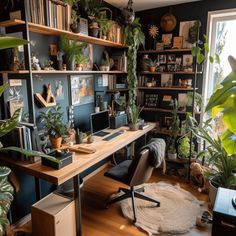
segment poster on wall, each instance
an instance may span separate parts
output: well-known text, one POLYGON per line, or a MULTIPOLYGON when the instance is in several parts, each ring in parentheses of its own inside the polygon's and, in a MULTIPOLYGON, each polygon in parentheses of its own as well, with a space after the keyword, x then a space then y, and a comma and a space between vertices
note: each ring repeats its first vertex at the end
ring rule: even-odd
POLYGON ((81 105, 91 103, 95 102, 94 101, 94 79, 92 75, 75 75, 70 77, 71 97, 71 104, 74 105, 81 105))
POLYGON ((182 21, 184 22, 180 22, 179 35, 183 37, 183 48, 192 48, 192 41, 194 41, 193 36, 195 36, 191 33, 190 32, 194 31, 189 29, 194 29, 193 27, 196 23, 198 21, 182 21))

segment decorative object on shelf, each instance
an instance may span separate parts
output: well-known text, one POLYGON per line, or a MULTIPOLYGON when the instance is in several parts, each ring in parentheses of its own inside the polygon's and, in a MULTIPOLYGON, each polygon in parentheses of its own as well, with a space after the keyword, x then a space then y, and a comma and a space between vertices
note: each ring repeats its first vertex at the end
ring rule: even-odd
POLYGON ((45 91, 46 97, 45 99, 40 93, 35 93, 35 97, 43 107, 48 107, 55 106, 56 104, 56 103, 53 93, 52 94, 51 84, 49 84, 46 86, 43 87, 46 88, 46 93, 45 91))
POLYGON ((80 21, 79 8, 78 3, 79 5, 80 0, 66 0, 66 1, 71 7, 71 17, 70 28, 73 33, 79 33, 80 31, 80 21))
POLYGON ((171 48, 176 49, 182 49, 183 47, 183 36, 177 36, 173 38, 173 47, 171 48))
POLYGON ((159 64, 165 64, 166 62, 166 55, 164 54, 159 54, 158 57, 159 64))
POLYGON ((93 75, 74 75, 70 77, 71 96, 71 104, 74 105, 81 105, 91 103, 95 102, 94 101, 94 90, 93 79, 94 81, 93 75))
POLYGON ((55 43, 51 43, 49 46, 50 56, 57 56, 58 51, 57 46, 55 43))
POLYGON ((144 54, 146 55, 143 55, 141 62, 141 68, 142 66, 141 70, 144 71, 148 71, 148 66, 150 59, 148 54, 144 54))
POLYGON ((173 83, 173 74, 161 74, 161 86, 164 87, 171 87, 173 83))
POLYGON ((187 98, 187 94, 185 93, 178 93, 178 110, 183 111, 187 110, 186 109, 187 98))
POLYGON ((190 54, 185 54, 187 55, 183 55, 183 70, 186 72, 192 72, 193 70, 193 56, 190 54))
POLYGON ((51 66, 53 65, 53 61, 52 61, 48 59, 44 61, 43 71, 44 70, 53 70, 55 69, 51 66))
POLYGON ((91 134, 87 136, 87 143, 89 144, 94 142, 94 138, 92 134, 91 134))
POLYGON ((147 93, 149 94, 145 94, 145 107, 152 108, 158 107, 158 100, 159 102, 158 98, 158 94, 151 94, 147 93))
POLYGON ((164 44, 161 42, 157 42, 156 44, 156 48, 157 52, 159 50, 161 50, 159 51, 164 50, 164 44))
POLYGON ((103 53, 103 57, 101 61, 101 63, 99 69, 102 71, 109 71, 111 67, 112 68, 114 64, 114 63, 113 59, 109 57, 109 55, 107 51, 105 50, 103 53))
POLYGON ((50 142, 51 140, 52 147, 57 149, 60 148, 62 140, 62 136, 66 134, 67 132, 67 128, 65 124, 63 122, 63 113, 60 106, 55 106, 57 107, 54 107, 45 112, 40 112, 40 115, 42 119, 42 121, 45 125, 46 131, 49 136, 50 142))
POLYGON ((151 38, 153 42, 153 47, 152 47, 155 51, 156 45, 156 38, 158 34, 159 31, 157 26, 155 25, 150 25, 149 30, 149 35, 151 38))
POLYGON ((128 2, 127 7, 122 10, 122 13, 124 17, 125 24, 129 25, 133 23, 135 19, 135 13, 133 9, 132 8, 133 1, 132 0, 128 0, 128 2))
POLYGON ((39 63, 39 59, 35 57, 37 56, 33 55, 31 60, 33 61, 31 61, 32 65, 32 70, 41 70, 40 64, 39 63))
POLYGON ((176 26, 177 22, 176 18, 172 13, 168 12, 169 13, 164 14, 161 18, 160 24, 161 28, 164 32, 170 32, 174 30, 176 26))
POLYGON ((164 49, 168 49, 171 48, 172 44, 172 34, 162 34, 162 42, 163 40, 164 49))

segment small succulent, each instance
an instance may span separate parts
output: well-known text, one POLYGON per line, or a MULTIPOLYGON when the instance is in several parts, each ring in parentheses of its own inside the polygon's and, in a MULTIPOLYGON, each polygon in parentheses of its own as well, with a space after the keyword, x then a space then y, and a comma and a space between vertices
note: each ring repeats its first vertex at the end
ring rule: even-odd
POLYGON ((151 67, 156 67, 160 64, 159 63, 158 59, 155 59, 154 62, 151 58, 147 63, 148 66, 151 67))

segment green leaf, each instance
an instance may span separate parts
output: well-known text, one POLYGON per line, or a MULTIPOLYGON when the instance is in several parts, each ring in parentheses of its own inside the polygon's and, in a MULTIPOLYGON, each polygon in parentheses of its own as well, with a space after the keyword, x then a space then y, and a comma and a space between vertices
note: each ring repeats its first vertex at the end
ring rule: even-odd
POLYGON ((60 163, 61 162, 57 159, 49 155, 44 154, 44 153, 32 150, 28 150, 17 147, 9 146, 11 147, 0 148, 0 152, 7 151, 15 151, 27 156, 35 156, 45 158, 52 161, 56 163, 60 163))
POLYGON ((5 90, 10 86, 8 85, 10 84, 6 83, 5 84, 0 86, 0 98, 1 96, 5 90))
POLYGON ((213 56, 209 56, 210 63, 213 63, 214 61, 214 60, 213 56))
POLYGON ((215 59, 217 64, 220 64, 220 55, 216 53, 215 55, 215 59))
POLYGON ((209 51, 209 45, 207 41, 207 38, 206 41, 204 44, 204 48, 206 53, 210 52, 209 51))
POLYGON ((5 122, 1 124, 0 125, 0 137, 1 137, 8 133, 16 127, 20 119, 22 111, 21 107, 20 109, 16 110, 12 117, 5 122))
POLYGON ((196 57, 201 51, 200 47, 196 46, 192 48, 192 55, 196 57))
POLYGON ((0 36, 0 49, 4 49, 18 47, 16 46, 27 44, 28 42, 28 41, 23 39, 11 37, 6 36, 2 36, 1 38, 0 36))
POLYGON ((205 56, 201 53, 200 53, 198 54, 197 55, 197 59, 196 59, 198 64, 200 64, 205 60, 205 56))
POLYGON ((228 130, 221 135, 222 143, 222 144, 229 155, 235 154, 236 152, 236 134, 232 133, 232 132, 228 130))
POLYGON ((232 72, 225 78, 221 84, 221 87, 214 92, 210 98, 210 99, 206 107, 205 111, 208 111, 212 109, 213 107, 221 105, 225 102, 227 98, 233 94, 236 95, 236 74, 232 72))

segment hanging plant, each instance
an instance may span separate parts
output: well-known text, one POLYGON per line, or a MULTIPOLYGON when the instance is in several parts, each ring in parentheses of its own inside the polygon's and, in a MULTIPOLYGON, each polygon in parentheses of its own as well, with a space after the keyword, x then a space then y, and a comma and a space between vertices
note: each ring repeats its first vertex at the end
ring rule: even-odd
POLYGON ((129 110, 135 110, 134 107, 135 105, 136 107, 137 88, 137 76, 136 72, 137 62, 137 53, 139 46, 144 44, 145 38, 143 31, 142 33, 141 25, 138 18, 136 18, 133 22, 132 24, 126 26, 125 31, 125 41, 128 46, 127 58, 128 62, 128 68, 127 81, 129 92, 129 100, 128 105, 131 109, 129 110))

